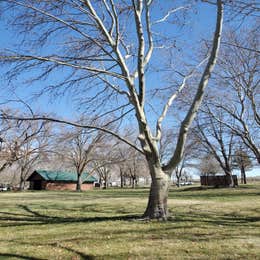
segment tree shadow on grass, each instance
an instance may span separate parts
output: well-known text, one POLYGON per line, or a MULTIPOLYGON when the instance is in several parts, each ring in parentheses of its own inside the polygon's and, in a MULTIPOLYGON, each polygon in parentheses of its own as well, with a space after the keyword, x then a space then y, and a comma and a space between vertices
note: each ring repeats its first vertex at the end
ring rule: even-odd
POLYGON ((175 216, 172 221, 176 223, 180 222, 189 223, 193 223, 195 227, 196 226, 199 226, 207 224, 208 225, 220 227, 218 226, 230 226, 235 227, 250 226, 255 223, 257 226, 259 221, 260 223, 260 216, 249 216, 235 215, 231 213, 227 214, 218 214, 214 212, 205 213, 193 212, 189 212, 185 213, 177 213, 175 216))
MULTIPOLYGON (((89 217, 65 216, 53 216, 45 214, 33 209, 26 205, 19 205, 17 206, 24 211, 20 213, 4 212, 0 212, 0 227, 11 227, 20 226, 53 224, 72 223, 92 223, 96 222, 119 221, 134 221, 141 220, 141 216, 138 214, 120 214, 120 212, 111 216, 97 216, 89 217)), ((260 221, 260 216, 252 216, 234 215, 233 213, 225 214, 218 214, 215 212, 208 212, 202 213, 195 210, 191 210, 190 212, 186 212, 182 213, 175 212, 173 217, 169 219, 168 223, 171 222, 177 223, 181 222, 185 224, 186 223, 194 223, 194 225, 202 223, 207 223, 212 225, 235 226, 242 226, 240 225, 248 226, 255 222, 260 221)), ((63 211, 70 211, 70 209, 66 208, 68 209, 63 209, 63 211)))
POLYGON ((177 192, 193 191, 201 191, 208 190, 217 189, 213 187, 212 187, 197 186, 193 187, 189 187, 173 190, 177 192))
MULTIPOLYGON (((161 239, 161 235, 167 231, 169 238, 173 236, 178 228, 185 230, 180 235, 177 231, 178 239, 192 241, 206 241, 210 240, 219 241, 224 239, 225 234, 214 232, 220 225, 225 226, 240 227, 244 225, 248 226, 260 221, 260 217, 246 216, 235 216, 231 214, 217 214, 214 212, 184 212, 178 213, 177 211, 174 218, 164 224, 150 226, 146 229, 139 229, 138 226, 134 226, 129 231, 129 228, 118 230, 115 227, 115 239, 122 240, 126 238, 126 236, 131 237, 132 233, 136 234, 140 233, 148 235, 150 234, 151 239, 161 239), (210 227, 211 232, 205 232, 205 228, 210 227), (194 226, 197 229, 193 229, 194 226)), ((68 223, 83 222, 118 221, 116 220, 130 221, 139 219, 137 215, 124 215, 116 216, 94 217, 77 217, 61 217, 45 215, 24 205, 19 205, 26 213, 31 215, 31 219, 27 217, 29 223, 21 223, 21 225, 35 225, 35 223, 46 224, 68 223)), ((59 240, 59 243, 55 242, 41 244, 37 241, 27 245, 34 246, 50 246, 62 249, 67 251, 75 256, 88 260, 99 259, 112 259, 111 255, 103 255, 97 256, 86 253, 73 248, 73 246, 67 246, 65 242, 72 242, 77 245, 77 240, 82 241, 91 239, 91 235, 86 237, 68 238, 59 240)), ((33 260, 47 260, 39 258, 12 254, 0 254, 0 257, 17 257, 18 259, 33 260)), ((129 256, 127 252, 122 253, 114 256, 114 259, 127 259, 129 256)), ((15 222, 9 226, 15 226, 17 222, 25 220, 22 218, 18 218, 19 214, 15 213, 12 220, 15 222)), ((112 232, 109 230, 100 230, 100 241, 102 241, 106 235, 112 232)), ((141 235, 136 237, 142 244, 143 237, 141 235)), ((237 236, 237 234, 230 234, 229 238, 237 236)), ((15 243, 27 244, 19 240, 15 243)), ((25 214, 21 214, 23 217, 25 214)))
MULTIPOLYGON (((129 259, 129 255, 127 251, 124 255, 124 253, 117 254, 113 253, 113 255, 100 255, 96 256, 91 254, 84 253, 80 251, 73 248, 55 243, 49 243, 45 244, 39 243, 29 243, 31 244, 25 243, 21 243, 20 241, 20 244, 28 246, 28 245, 39 246, 50 246, 54 248, 57 248, 62 249, 72 254, 73 254, 70 258, 69 256, 65 259, 75 259, 74 257, 78 256, 81 259, 87 260, 104 259, 129 259)), ((18 254, 7 254, 9 253, 1 254, 0 252, 0 258, 1 260, 1 256, 6 257, 17 257, 18 259, 31 260, 47 260, 52 258, 48 257, 50 258, 43 258, 31 257, 18 254)), ((65 240, 68 241, 73 241, 71 240, 65 240)))
POLYGON ((78 256, 82 259, 87 260, 104 259, 129 259, 129 257, 128 253, 124 254, 117 254, 113 253, 113 255, 102 255, 96 256, 89 254, 87 254, 66 246, 61 246, 59 245, 58 247, 65 250, 78 256))
POLYGON ((18 207, 22 209, 29 214, 19 213, 4 212, 0 212, 4 216, 0 216, 0 221, 7 221, 13 223, 0 223, 0 227, 8 227, 33 225, 37 224, 38 225, 50 224, 73 223, 82 222, 86 223, 93 222, 116 221, 127 221, 134 220, 140 218, 140 215, 134 214, 129 214, 110 216, 106 216, 84 217, 78 217, 56 216, 50 216, 39 212, 30 208, 30 207, 23 205, 18 205, 18 207))
POLYGON ((92 260, 96 259, 96 257, 92 255, 83 253, 77 250, 73 249, 69 247, 61 246, 59 245, 58 247, 62 249, 68 250, 67 251, 77 255, 80 257, 82 258, 80 259, 88 260, 92 260))
POLYGON ((5 259, 14 258, 28 260, 47 260, 49 259, 41 258, 33 257, 21 255, 19 254, 14 254, 4 253, 0 253, 0 259, 5 259))
MULTIPOLYGON (((52 246, 67 250, 67 251, 72 253, 80 257, 80 259, 88 260, 92 260, 96 259, 94 256, 90 255, 88 255, 77 250, 67 247, 59 245, 58 246, 54 244, 48 244, 48 246, 52 246)), ((0 259, 4 258, 5 259, 14 258, 28 260, 49 260, 46 258, 41 258, 29 256, 27 256, 19 254, 4 253, 0 253, 0 259)), ((38 244, 36 245, 47 246, 43 244, 42 244, 38 244)))

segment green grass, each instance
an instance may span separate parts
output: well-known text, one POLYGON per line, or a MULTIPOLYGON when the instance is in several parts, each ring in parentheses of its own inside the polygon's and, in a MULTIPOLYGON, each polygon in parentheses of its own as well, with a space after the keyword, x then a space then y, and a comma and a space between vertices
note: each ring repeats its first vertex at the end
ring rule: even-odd
POLYGON ((170 193, 169 204, 172 217, 170 221, 164 223, 155 221, 145 222, 138 220, 145 208, 148 194, 148 190, 143 189, 131 190, 98 190, 81 193, 71 192, 16 192, 0 193, 0 259, 178 259, 260 259, 260 183, 251 185, 245 185, 235 189, 204 189, 190 187, 181 189, 173 188, 170 193))

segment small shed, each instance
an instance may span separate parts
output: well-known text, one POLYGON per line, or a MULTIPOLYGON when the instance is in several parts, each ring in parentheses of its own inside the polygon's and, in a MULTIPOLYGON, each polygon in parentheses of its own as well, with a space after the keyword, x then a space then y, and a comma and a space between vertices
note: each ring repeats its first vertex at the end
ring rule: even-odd
MULTIPOLYGON (((200 176, 201 185, 204 186, 225 187, 228 187, 231 181, 231 180, 230 176, 224 175, 203 175, 205 176, 200 176)), ((236 175, 232 175, 233 181, 235 186, 238 186, 238 182, 237 177, 236 175)))
MULTIPOLYGON (((77 180, 77 173, 75 172, 52 171, 45 170, 36 170, 25 180, 30 182, 30 189, 33 190, 76 190, 77 180)), ((82 183, 81 188, 82 190, 86 190, 93 189, 95 181, 96 183, 97 181, 98 180, 94 177, 85 172, 82 175, 82 183)))

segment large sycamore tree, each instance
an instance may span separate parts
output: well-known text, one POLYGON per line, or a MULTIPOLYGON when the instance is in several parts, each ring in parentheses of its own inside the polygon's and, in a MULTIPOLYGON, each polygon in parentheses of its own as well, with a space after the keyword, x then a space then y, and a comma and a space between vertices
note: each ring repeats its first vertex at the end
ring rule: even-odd
MULTIPOLYGON (((86 125, 61 119, 47 118, 52 121, 69 123, 76 126, 101 130, 116 137, 144 155, 148 166, 152 181, 147 207, 144 213, 144 218, 166 220, 168 215, 167 202, 170 176, 183 157, 184 147, 189 129, 195 117, 203 98, 204 93, 217 59, 220 43, 223 19, 223 6, 226 2, 220 0, 204 1, 199 5, 208 5, 212 7, 215 13, 214 28, 209 37, 210 47, 208 52, 202 60, 196 62, 195 55, 191 53, 192 48, 186 52, 195 60, 188 64, 187 60, 181 63, 175 52, 171 55, 175 47, 183 50, 184 46, 176 46, 176 40, 180 32, 188 34, 189 30, 180 31, 186 23, 184 19, 196 15, 193 11, 198 1, 170 1, 136 0, 128 1, 106 0, 62 0, 56 1, 44 0, 40 1, 30 0, 3 0, 0 7, 2 14, 19 33, 14 41, 17 45, 1 51, 0 59, 3 64, 9 65, 7 76, 17 84, 24 83, 32 87, 37 81, 38 95, 51 90, 53 94, 61 95, 67 92, 79 102, 81 108, 84 107, 84 111, 94 114, 100 119, 105 117, 118 122, 125 118, 127 120, 135 118, 131 126, 137 128, 139 144, 130 141, 120 135, 120 131, 114 131, 107 129, 108 119, 104 120, 107 124, 91 125, 86 125), (172 123, 165 119, 173 103, 178 97, 195 73, 198 82, 192 88, 194 96, 189 108, 182 114, 174 149, 171 155, 162 162, 160 156, 160 143, 163 133, 163 122, 172 123), (176 80, 167 86, 162 84, 160 69, 175 71, 176 80), (152 97, 156 111, 152 117, 150 114, 152 97), (156 98, 156 94, 163 98, 163 105, 156 98), (156 71, 161 79, 154 81, 156 71), (20 76, 20 81, 14 81, 20 76), (162 89, 167 90, 162 94, 162 89), (168 62, 168 68, 164 65, 168 62), (185 69, 180 68, 186 65, 185 69)), ((34 115, 33 120, 47 120, 45 116, 34 115)), ((2 113, 5 118, 15 118, 8 115, 2 113)), ((23 116, 24 121, 31 118, 23 116)))

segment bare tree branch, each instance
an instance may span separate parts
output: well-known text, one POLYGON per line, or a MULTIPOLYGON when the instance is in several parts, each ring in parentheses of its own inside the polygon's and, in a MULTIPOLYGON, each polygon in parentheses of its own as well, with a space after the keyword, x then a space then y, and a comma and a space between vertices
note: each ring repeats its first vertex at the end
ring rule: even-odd
POLYGON ((192 122, 196 115, 204 95, 204 91, 217 60, 218 52, 219 51, 223 19, 223 4, 221 0, 218 0, 217 3, 218 8, 217 15, 216 29, 215 30, 212 50, 206 67, 203 74, 200 82, 198 88, 196 95, 190 108, 186 116, 182 122, 177 143, 175 151, 173 155, 168 164, 163 167, 164 171, 168 171, 175 168, 178 164, 182 157, 183 153, 184 146, 187 136, 189 128, 192 122))
POLYGON ((56 123, 65 124, 81 128, 95 129, 111 135, 115 137, 121 141, 127 144, 141 153, 143 153, 143 151, 134 144, 122 137, 118 134, 108 129, 102 127, 90 125, 87 125, 60 119, 53 118, 46 116, 37 116, 35 115, 34 117, 18 116, 14 116, 5 114, 5 112, 3 112, 0 114, 0 118, 11 120, 33 121, 41 121, 52 122, 56 123))

